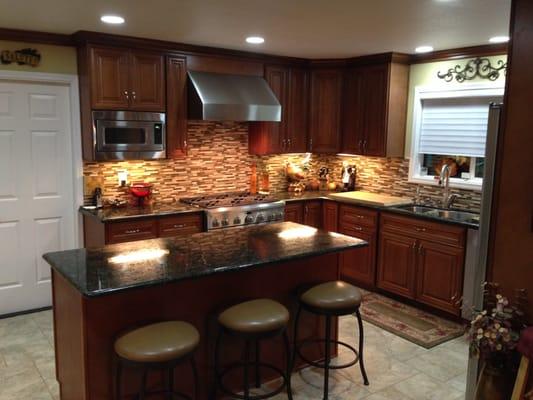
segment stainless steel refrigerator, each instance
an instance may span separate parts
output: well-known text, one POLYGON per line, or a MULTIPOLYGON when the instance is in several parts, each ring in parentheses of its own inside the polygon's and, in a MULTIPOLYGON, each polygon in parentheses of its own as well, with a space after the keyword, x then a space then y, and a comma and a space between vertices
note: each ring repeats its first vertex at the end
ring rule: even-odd
MULTIPOLYGON (((470 305, 479 311, 483 305, 483 292, 482 285, 486 279, 488 246, 494 181, 496 157, 500 128, 501 115, 503 104, 496 104, 492 103, 489 107, 488 125, 485 152, 485 160, 481 200, 480 221, 479 230, 476 232, 469 229, 467 249, 470 245, 471 251, 467 251, 465 266, 465 285, 469 281, 464 293, 465 307, 463 314, 463 318, 469 318, 470 314, 467 309, 470 305)), ((467 388, 465 399, 472 399, 474 395, 478 363, 476 358, 471 358, 468 365, 467 388)))

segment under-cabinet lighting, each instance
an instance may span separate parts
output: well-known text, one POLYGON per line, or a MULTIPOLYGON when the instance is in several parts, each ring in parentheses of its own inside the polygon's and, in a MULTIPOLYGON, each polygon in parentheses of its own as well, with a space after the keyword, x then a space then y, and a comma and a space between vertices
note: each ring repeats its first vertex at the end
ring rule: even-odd
POLYGON ((494 36, 496 37, 491 37, 489 40, 490 43, 504 43, 508 42, 510 38, 507 36, 494 36))
POLYGON ((431 46, 427 45, 423 45, 415 48, 415 52, 418 53, 426 53, 431 52, 435 49, 431 46))
POLYGON ((263 37, 257 36, 250 36, 246 38, 246 42, 250 44, 261 44, 265 42, 265 40, 263 37))
POLYGON ((125 21, 126 20, 122 17, 117 15, 104 15, 100 18, 102 22, 109 24, 123 24, 125 21))

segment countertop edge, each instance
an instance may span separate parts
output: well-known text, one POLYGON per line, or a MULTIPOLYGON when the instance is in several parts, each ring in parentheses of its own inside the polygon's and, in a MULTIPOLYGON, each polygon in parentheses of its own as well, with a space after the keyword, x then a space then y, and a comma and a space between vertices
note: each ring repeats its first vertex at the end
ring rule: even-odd
POLYGON ((48 253, 43 254, 43 259, 58 273, 65 279, 82 295, 87 298, 92 298, 115 294, 125 291, 144 288, 161 285, 170 284, 178 282, 191 280, 222 273, 233 272, 249 268, 253 268, 302 259, 310 257, 338 253, 350 249, 354 249, 368 245, 368 242, 361 240, 358 244, 352 244, 340 245, 333 249, 322 249, 309 253, 283 257, 254 263, 249 263, 237 266, 221 267, 208 271, 204 271, 190 276, 167 280, 156 280, 134 284, 119 288, 93 292, 89 293, 79 286, 71 277, 66 274, 47 257, 48 253))

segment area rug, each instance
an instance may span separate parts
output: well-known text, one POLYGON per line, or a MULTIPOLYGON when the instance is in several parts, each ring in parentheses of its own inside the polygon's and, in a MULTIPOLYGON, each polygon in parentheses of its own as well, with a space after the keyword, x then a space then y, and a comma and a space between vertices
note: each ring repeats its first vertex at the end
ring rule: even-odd
POLYGON ((450 321, 375 293, 368 292, 364 294, 361 309, 362 319, 368 322, 418 345, 428 349, 463 335, 465 331, 465 327, 461 324, 450 321))

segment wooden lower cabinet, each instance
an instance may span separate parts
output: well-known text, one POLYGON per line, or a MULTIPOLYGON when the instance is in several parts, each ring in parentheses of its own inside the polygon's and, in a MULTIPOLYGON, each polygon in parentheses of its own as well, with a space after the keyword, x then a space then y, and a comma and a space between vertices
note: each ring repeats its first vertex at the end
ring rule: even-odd
POLYGON ((286 203, 285 208, 285 217, 283 218, 287 221, 303 224, 303 201, 295 201, 286 203))
POLYGON ((393 233, 383 232, 380 234, 379 247, 379 254, 377 280, 377 286, 382 289, 411 299, 415 298, 416 251, 416 239, 393 233))
POLYGON ((152 239, 160 237, 168 237, 186 235, 202 232, 204 227, 203 214, 199 212, 195 213, 180 214, 157 217, 138 218, 114 222, 113 221, 103 222, 94 217, 84 215, 84 237, 85 247, 99 247, 104 245, 128 242, 140 240, 152 239))
POLYGON ((379 247, 377 283, 378 287, 389 292, 408 298, 455 315, 460 315, 460 300, 462 295, 465 255, 465 228, 394 215, 382 214, 379 247))
POLYGON ((359 226, 352 227, 354 228, 341 227, 340 233, 359 238, 368 242, 368 246, 352 250, 342 252, 339 256, 340 269, 342 279, 368 287, 375 287, 375 282, 376 270, 375 266, 376 262, 376 232, 359 226))
POLYGON ((434 307, 453 313, 457 313, 458 309, 458 303, 462 294, 463 279, 464 249, 435 243, 427 241, 420 241, 417 268, 417 280, 416 299, 421 302, 434 307))
POLYGON ((332 232, 338 232, 339 208, 337 203, 333 201, 325 200, 324 199, 322 209, 322 229, 332 232))
POLYGON ((304 210, 303 215, 303 224, 311 226, 317 228, 322 228, 322 200, 311 200, 309 201, 305 201, 303 207, 304 210))

